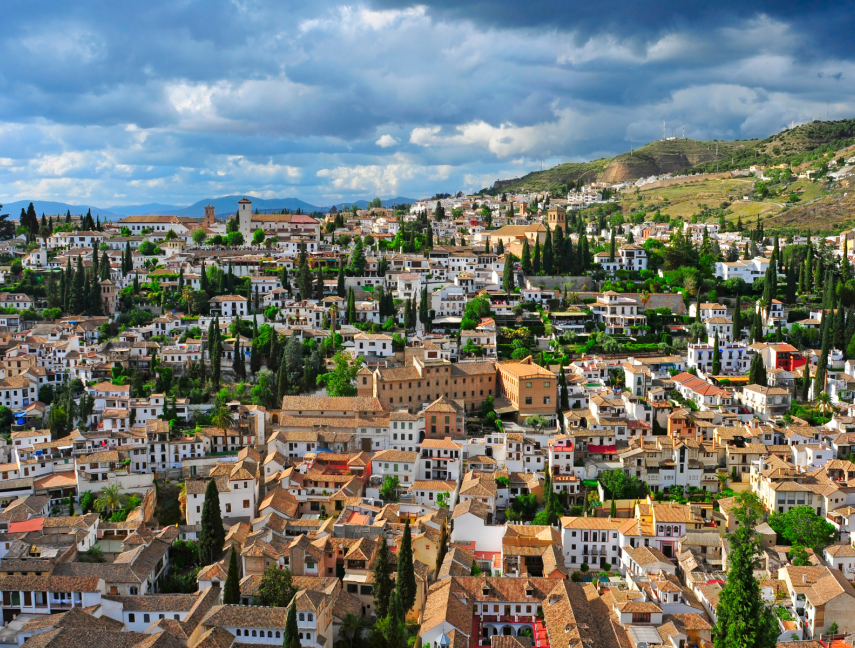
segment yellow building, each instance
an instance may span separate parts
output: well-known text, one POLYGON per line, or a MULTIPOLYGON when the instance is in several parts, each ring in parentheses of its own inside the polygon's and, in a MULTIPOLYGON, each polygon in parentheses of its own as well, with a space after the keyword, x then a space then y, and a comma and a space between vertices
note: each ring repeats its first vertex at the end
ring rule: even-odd
POLYGON ((557 378, 552 372, 534 363, 531 355, 518 362, 505 362, 497 365, 498 373, 498 394, 507 398, 516 414, 516 418, 521 421, 529 416, 538 415, 550 418, 555 416, 558 393, 557 388, 557 378))

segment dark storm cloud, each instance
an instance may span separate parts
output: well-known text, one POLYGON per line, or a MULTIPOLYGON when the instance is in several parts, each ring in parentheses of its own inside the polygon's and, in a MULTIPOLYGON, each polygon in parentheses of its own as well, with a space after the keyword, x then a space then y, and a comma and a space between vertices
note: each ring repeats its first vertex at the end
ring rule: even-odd
POLYGON ((551 163, 613 154, 660 136, 663 118, 672 129, 685 122, 690 138, 762 137, 793 122, 855 115, 851 45, 852 9, 848 5, 777 3, 591 3, 575 6, 551 1, 509 2, 369 0, 369 4, 259 0, 153 0, 147 3, 6 1, 0 41, 0 177, 6 192, 0 199, 86 199, 91 203, 191 202, 214 194, 255 191, 262 195, 297 195, 317 203, 383 194, 428 195, 435 192, 480 187, 496 179, 525 173, 544 159, 551 163))

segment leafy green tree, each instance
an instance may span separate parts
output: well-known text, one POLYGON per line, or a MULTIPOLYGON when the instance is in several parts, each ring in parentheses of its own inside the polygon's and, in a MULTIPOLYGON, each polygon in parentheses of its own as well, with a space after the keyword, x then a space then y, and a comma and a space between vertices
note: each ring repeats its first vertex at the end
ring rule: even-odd
POLYGON ((318 385, 326 386, 328 396, 334 397, 343 396, 356 396, 358 392, 356 385, 356 376, 362 365, 362 357, 351 360, 349 355, 339 351, 333 358, 334 367, 332 371, 318 376, 317 381, 318 385))
POLYGON ((287 607, 298 591, 293 582, 292 572, 288 569, 279 569, 273 565, 264 569, 255 600, 260 605, 270 607, 287 607))
POLYGON ((202 511, 199 535, 200 558, 205 565, 213 564, 219 557, 223 549, 225 534, 221 513, 218 488, 215 480, 211 479, 207 486, 202 511))
POLYGON ((197 246, 201 246, 207 238, 207 235, 203 228, 195 229, 191 235, 192 240, 197 246))
POLYGON ((777 624, 770 610, 764 603, 760 595, 759 586, 754 575, 754 556, 760 553, 760 540, 753 531, 763 507, 753 493, 742 493, 737 496, 737 506, 734 511, 738 524, 737 530, 729 535, 730 546, 727 582, 719 594, 719 602, 716 610, 717 622, 712 631, 714 648, 776 648, 777 624))
POLYGON ((228 605, 236 605, 240 603, 240 579, 237 556, 234 545, 231 546, 230 557, 226 580, 224 585, 223 596, 223 604, 228 605))
POLYGON ((769 517, 769 525, 782 537, 793 545, 800 545, 811 548, 818 553, 825 547, 837 541, 837 533, 835 527, 824 518, 816 514, 812 507, 804 505, 794 507, 783 513, 775 512, 769 517))
POLYGON ((260 246, 264 242, 265 236, 263 229, 257 229, 253 234, 252 240, 255 246, 260 246))
POLYGON ((364 276, 366 267, 366 260, 364 252, 363 243, 361 238, 357 238, 355 242, 349 258, 348 267, 353 276, 364 276))
POLYGON ((398 477, 393 475, 386 475, 383 480, 380 490, 380 498, 387 502, 397 502, 397 491, 400 485, 398 477))

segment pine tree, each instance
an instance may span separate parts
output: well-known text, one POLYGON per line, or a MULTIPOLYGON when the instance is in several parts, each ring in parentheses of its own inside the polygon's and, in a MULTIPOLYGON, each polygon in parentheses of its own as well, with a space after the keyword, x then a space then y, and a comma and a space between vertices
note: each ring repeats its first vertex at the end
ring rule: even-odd
POLYGON ((379 619, 385 617, 388 613, 389 600, 394 588, 389 565, 389 551, 385 536, 381 534, 374 569, 374 601, 376 617, 379 619))
POLYGON ((240 580, 237 557, 234 545, 232 545, 231 549, 228 569, 223 591, 223 605, 238 605, 240 602, 240 580))
POLYGON ((225 532, 222 520, 218 490, 215 479, 211 479, 208 483, 202 510, 199 537, 200 558, 205 566, 216 562, 222 552, 225 539, 225 532))
POLYGON ((409 519, 406 519, 403 537, 398 554, 398 565, 397 588, 398 595, 402 606, 405 611, 410 610, 415 603, 416 591, 416 583, 414 571, 411 532, 409 519))
POLYGON ((714 337, 714 347, 712 361, 712 374, 718 376, 721 372, 720 352, 719 345, 719 336, 717 330, 714 337))
POLYGON ((521 266, 523 271, 527 276, 532 274, 532 264, 531 253, 529 243, 527 238, 525 238, 523 243, 522 252, 521 266))

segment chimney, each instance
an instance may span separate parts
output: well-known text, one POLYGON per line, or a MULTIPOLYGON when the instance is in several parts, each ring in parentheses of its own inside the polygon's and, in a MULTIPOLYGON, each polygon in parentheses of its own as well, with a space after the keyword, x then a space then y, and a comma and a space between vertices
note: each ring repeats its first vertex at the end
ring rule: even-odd
POLYGON ((802 576, 802 580, 803 584, 806 584, 807 582, 807 574, 803 574, 802 576))

